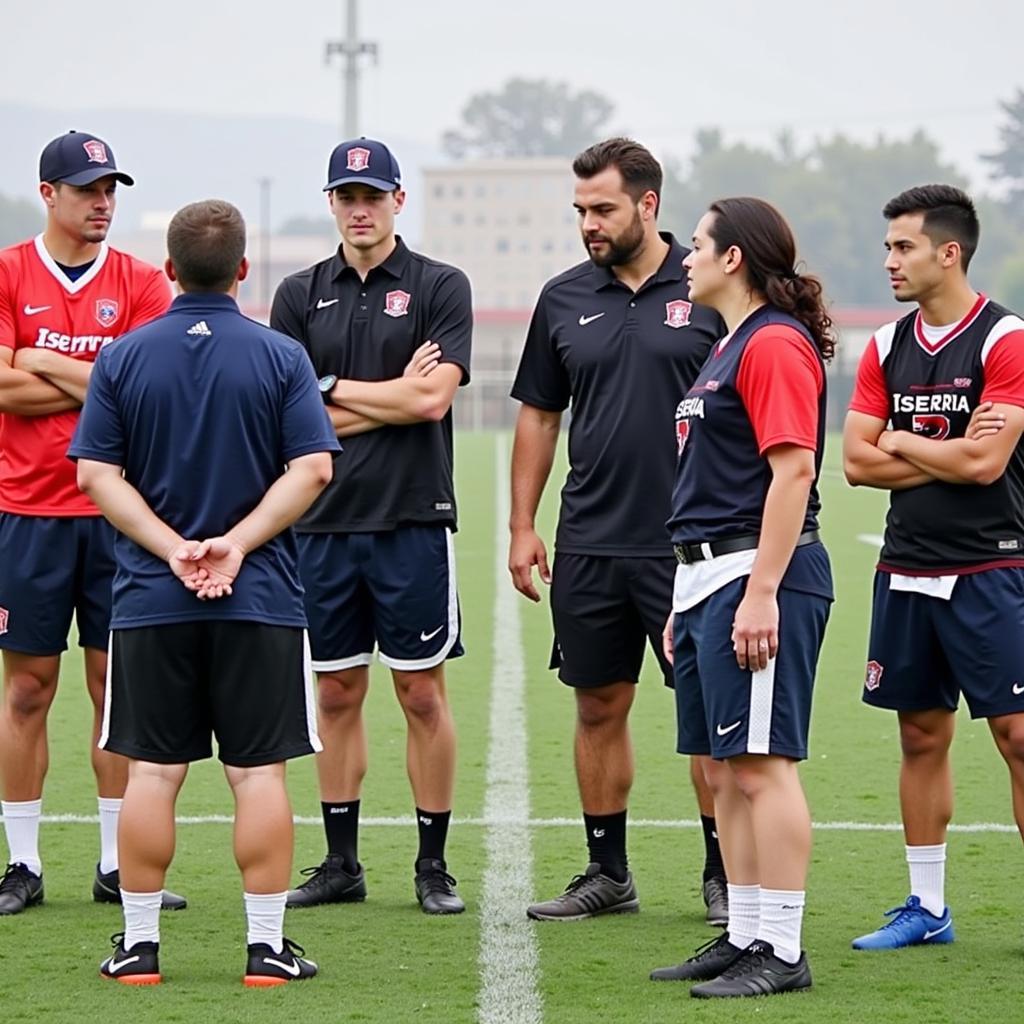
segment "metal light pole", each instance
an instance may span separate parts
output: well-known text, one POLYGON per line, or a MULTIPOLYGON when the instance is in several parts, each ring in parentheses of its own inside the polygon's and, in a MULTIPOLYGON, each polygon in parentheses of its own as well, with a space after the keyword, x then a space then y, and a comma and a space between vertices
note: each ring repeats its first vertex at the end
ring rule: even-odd
POLYGON ((347 7, 344 21, 345 37, 341 40, 326 41, 324 55, 325 63, 329 63, 333 55, 338 54, 342 59, 342 110, 341 133, 343 138, 350 139, 358 136, 358 122, 359 58, 364 55, 372 56, 376 64, 379 46, 374 42, 359 40, 357 27, 358 9, 358 0, 346 0, 347 7))
POLYGON ((271 207, 270 203, 272 179, 268 177, 262 177, 258 179, 260 198, 260 236, 261 240, 260 249, 261 260, 260 293, 260 302, 269 317, 269 311, 271 303, 271 229, 270 225, 271 207))

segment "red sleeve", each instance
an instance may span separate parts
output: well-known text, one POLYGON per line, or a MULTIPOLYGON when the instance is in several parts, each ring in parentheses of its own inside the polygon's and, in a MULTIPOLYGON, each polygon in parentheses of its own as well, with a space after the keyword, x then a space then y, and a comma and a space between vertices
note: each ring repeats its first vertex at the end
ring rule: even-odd
POLYGON ((138 284, 140 291, 137 302, 133 304, 133 314, 130 322, 125 329, 125 333, 149 322, 164 313, 170 305, 171 301, 170 283, 164 274, 155 268, 145 267, 148 272, 145 276, 141 275, 138 284))
POLYGON ((984 385, 980 401, 989 401, 1024 407, 1024 330, 1016 330, 1009 333, 997 342, 991 350, 984 365, 984 385))
POLYGON ((16 323, 15 319, 16 307, 15 298, 11 293, 9 268, 4 264, 0 264, 0 345, 14 349, 16 345, 16 323))
POLYGON ((760 454, 777 444, 790 443, 815 451, 818 443, 818 401, 823 385, 822 366, 808 339, 791 327, 772 325, 758 329, 745 346, 737 376, 737 390, 751 420, 760 454))
POLYGON ((879 363, 876 339, 872 337, 864 351, 858 366, 854 389, 848 409, 886 421, 890 418, 890 399, 886 382, 879 363))

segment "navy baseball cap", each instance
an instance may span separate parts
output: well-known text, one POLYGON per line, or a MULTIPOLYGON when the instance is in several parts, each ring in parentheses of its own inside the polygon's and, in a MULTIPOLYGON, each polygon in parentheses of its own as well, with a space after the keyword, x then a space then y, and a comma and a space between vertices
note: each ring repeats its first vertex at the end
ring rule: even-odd
POLYGON ((347 183, 360 183, 382 191, 393 191, 401 187, 401 175, 398 163, 386 145, 380 142, 363 137, 341 143, 335 147, 330 156, 328 168, 328 181, 323 190, 328 191, 347 183))
POLYGON ((46 145, 40 156, 40 182, 65 182, 72 185, 86 185, 111 174, 120 182, 129 186, 134 185, 134 179, 129 175, 117 169, 113 152, 106 142, 91 134, 72 130, 56 138, 46 145))

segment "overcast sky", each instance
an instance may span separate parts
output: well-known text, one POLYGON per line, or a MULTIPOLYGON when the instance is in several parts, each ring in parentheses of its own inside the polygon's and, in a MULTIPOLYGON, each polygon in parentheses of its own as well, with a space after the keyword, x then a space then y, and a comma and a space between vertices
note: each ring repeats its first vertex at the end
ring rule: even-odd
MULTIPOLYGON (((396 136, 435 145, 443 129, 457 125, 463 103, 476 91, 495 88, 512 75, 558 79, 606 93, 617 105, 612 127, 626 129, 662 155, 687 156, 695 127, 718 124, 730 138, 767 141, 788 126, 802 141, 841 130, 862 139, 924 127, 979 186, 986 184, 976 154, 995 146, 999 102, 1024 84, 1024 3, 992 0, 872 0, 829 6, 819 0, 646 0, 642 2, 520 0, 506 5, 475 0, 360 0, 360 35, 379 45, 379 64, 365 63, 361 109, 363 131, 385 138, 396 136)), ((345 0, 179 0, 168 4, 131 0, 105 0, 100 4, 4 0, 0 101, 68 110, 124 107, 224 114, 292 115, 338 123, 341 93, 339 64, 324 64, 324 42, 340 36, 345 0)), ((216 160, 216 153, 174 153, 173 160, 216 160)))

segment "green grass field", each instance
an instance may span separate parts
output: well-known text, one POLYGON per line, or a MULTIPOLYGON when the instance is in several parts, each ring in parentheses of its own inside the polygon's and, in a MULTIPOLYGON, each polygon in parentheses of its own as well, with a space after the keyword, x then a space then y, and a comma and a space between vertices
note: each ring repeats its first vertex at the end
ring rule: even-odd
MULTIPOLYGON (((680 959, 710 937, 698 893, 702 846, 684 760, 675 754, 673 701, 649 665, 633 713, 638 772, 631 805, 630 855, 643 906, 640 914, 564 925, 495 921, 496 908, 482 898, 488 855, 485 815, 492 687, 506 666, 495 664, 495 601, 509 580, 497 569, 507 541, 496 510, 500 447, 495 435, 461 435, 457 443, 461 528, 457 539, 466 657, 450 666, 450 692, 460 736, 459 773, 449 862, 470 909, 459 918, 426 918, 411 894, 415 833, 404 767, 404 727, 386 673, 376 670, 368 708, 372 764, 364 792, 361 848, 371 895, 365 904, 290 913, 285 929, 322 965, 319 979, 279 990, 251 991, 242 988, 244 920, 239 879, 230 856, 230 826, 223 822, 183 823, 168 886, 189 896, 190 910, 162 919, 162 987, 137 991, 99 980, 96 967, 121 923, 118 908, 93 904, 88 894, 98 849, 97 826, 76 819, 42 826, 47 903, 17 918, 0 918, 0 1001, 5 1022, 159 1022, 476 1021, 483 996, 493 994, 494 976, 479 967, 483 932, 514 958, 523 935, 536 937, 536 969, 517 980, 537 993, 542 1011, 531 1017, 521 1001, 488 1020, 589 1024, 593 1021, 662 1022, 686 1015, 698 1021, 888 1022, 1019 1021, 1024 944, 1021 933, 1020 840, 1010 826, 1008 777, 983 725, 962 717, 955 750, 958 823, 1004 826, 951 835, 948 889, 958 934, 955 945, 875 955, 850 951, 850 938, 879 924, 882 911, 903 901, 907 885, 896 793, 898 753, 895 716, 860 705, 873 548, 857 537, 881 532, 884 497, 847 488, 835 470, 836 443, 823 483, 824 527, 836 577, 837 597, 819 673, 810 757, 803 774, 817 828, 804 935, 816 982, 811 993, 761 1000, 704 1003, 689 999, 686 985, 650 983, 648 969, 680 959)), ((550 643, 549 610, 518 599, 524 672, 534 897, 554 896, 586 861, 571 759, 572 696, 545 668, 550 643)), ((43 814, 88 817, 96 813, 86 734, 87 711, 78 653, 70 653, 51 721, 51 766, 43 814)), ((216 763, 195 766, 178 811, 191 819, 230 815, 229 793, 216 763)), ((296 814, 313 822, 319 809, 311 759, 293 764, 289 778, 296 814)), ((297 827, 296 868, 319 862, 323 847, 319 824, 297 827)), ((550 486, 544 508, 547 537, 552 535, 558 487, 550 486)), ((504 825, 492 837, 500 848, 504 825)))

